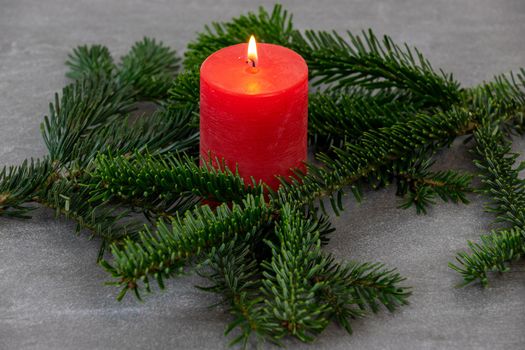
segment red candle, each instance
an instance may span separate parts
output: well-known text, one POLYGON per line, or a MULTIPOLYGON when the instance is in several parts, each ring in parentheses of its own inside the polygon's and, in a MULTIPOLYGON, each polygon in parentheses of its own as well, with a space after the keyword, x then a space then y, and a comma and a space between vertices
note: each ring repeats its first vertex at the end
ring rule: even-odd
POLYGON ((303 58, 292 50, 281 46, 270 44, 256 44, 252 36, 249 44, 240 44, 224 48, 209 56, 201 66, 200 75, 200 153, 202 160, 207 161, 211 158, 213 164, 217 165, 215 159, 223 160, 230 169, 235 170, 237 165, 240 174, 248 184, 251 177, 264 182, 276 190, 280 184, 275 175, 287 177, 293 174, 290 169, 297 168, 303 169, 307 154, 307 123, 308 73, 307 66, 303 58))

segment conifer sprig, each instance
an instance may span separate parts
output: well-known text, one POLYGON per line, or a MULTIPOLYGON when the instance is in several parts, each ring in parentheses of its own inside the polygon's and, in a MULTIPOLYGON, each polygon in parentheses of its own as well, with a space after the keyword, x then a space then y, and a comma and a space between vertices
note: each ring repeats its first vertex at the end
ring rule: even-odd
POLYGON ((84 230, 89 233, 89 238, 96 237, 100 239, 100 246, 97 260, 101 260, 108 246, 113 243, 118 243, 125 238, 131 239, 135 239, 143 225, 138 221, 129 217, 130 211, 125 209, 114 206, 102 201, 93 201, 88 189, 80 183, 86 182, 89 176, 85 174, 73 179, 67 179, 63 178, 53 181, 51 185, 39 191, 38 196, 33 199, 49 208, 54 209, 56 217, 63 217, 75 221, 76 225, 75 232, 79 233, 84 230))
POLYGON ((519 178, 519 172, 523 169, 523 165, 515 166, 518 155, 511 153, 510 143, 505 137, 500 128, 501 119, 492 120, 487 116, 482 126, 476 130, 475 137, 477 144, 475 152, 479 159, 474 162, 482 172, 480 176, 483 184, 482 191, 492 199, 486 210, 496 215, 495 222, 504 224, 503 228, 494 230, 488 235, 481 236, 481 243, 467 242, 471 252, 460 252, 456 258, 456 264, 450 263, 449 266, 461 274, 466 284, 478 281, 483 285, 488 285, 488 273, 492 271, 504 272, 509 270, 508 263, 523 256, 525 251, 525 181, 519 178))
POLYGON ((414 95, 415 99, 426 105, 439 106, 447 108, 454 103, 459 102, 460 92, 458 83, 449 75, 435 72, 430 64, 417 49, 412 49, 407 46, 399 47, 390 37, 386 36, 381 40, 370 30, 358 36, 347 31, 347 40, 335 32, 330 33, 326 32, 306 31, 303 35, 295 31, 291 46, 307 60, 310 74, 316 84, 334 84, 335 88, 344 89, 350 87, 360 86, 372 90, 393 88, 402 90, 414 95))
POLYGON ((243 236, 239 236, 216 247, 212 248, 199 274, 209 280, 209 286, 197 286, 202 290, 222 295, 222 304, 227 304, 233 319, 227 327, 225 332, 226 336, 232 332, 238 332, 230 343, 232 345, 240 343, 245 349, 250 339, 255 338, 260 342, 270 340, 271 331, 268 327, 262 309, 264 300, 260 290, 262 286, 261 268, 254 249, 256 245, 253 239, 258 234, 254 232, 243 236))
POLYGON ((192 110, 184 109, 160 109, 149 115, 142 115, 138 120, 136 116, 124 116, 117 122, 107 124, 102 127, 91 130, 82 141, 77 143, 73 153, 77 155, 75 160, 76 166, 86 167, 100 154, 124 155, 129 158, 136 154, 147 153, 156 155, 178 153, 183 152, 190 156, 196 155, 199 137, 197 128, 192 122, 194 118, 192 110))
POLYGON ((312 341, 327 325, 329 320, 324 316, 328 311, 328 306, 322 303, 316 298, 316 294, 323 284, 314 278, 324 266, 324 262, 321 258, 321 241, 315 224, 305 219, 302 214, 286 204, 281 211, 280 219, 276 226, 275 231, 277 242, 267 241, 272 251, 271 260, 263 263, 264 270, 263 291, 265 303, 263 310, 265 317, 265 322, 273 327, 271 334, 274 339, 278 340, 287 335, 291 335, 304 342, 312 341))
POLYGON ((459 252, 456 257, 456 263, 449 263, 449 267, 461 274, 464 281, 463 285, 478 282, 483 286, 487 286, 489 282, 488 276, 490 272, 499 272, 501 273, 510 271, 509 263, 525 256, 525 232, 522 228, 515 227, 501 230, 493 230, 490 234, 482 235, 480 244, 470 241, 467 242, 470 252, 459 252))
POLYGON ((66 64, 70 69, 65 75, 74 80, 81 80, 87 77, 100 76, 107 80, 113 80, 119 87, 131 89, 127 96, 137 100, 151 100, 155 101, 165 98, 168 90, 176 76, 180 67, 180 60, 175 51, 154 39, 144 37, 142 41, 136 42, 128 54, 122 57, 121 62, 115 64, 109 51, 104 45, 78 46, 68 57, 66 64))
POLYGON ((236 173, 225 167, 217 169, 209 164, 204 164, 201 168, 191 157, 174 155, 162 156, 155 156, 137 153, 131 158, 127 156, 116 156, 102 155, 97 158, 91 177, 89 186, 92 190, 91 195, 93 200, 107 200, 117 199, 152 212, 152 214, 172 215, 181 209, 189 209, 188 204, 195 204, 201 199, 205 199, 218 202, 235 202, 240 203, 248 194, 259 195, 263 193, 263 186, 254 182, 250 186, 246 186, 242 178, 236 173))
POLYGON ((236 237, 233 242, 226 242, 211 251, 203 274, 212 284, 200 289, 222 294, 234 318, 227 329, 227 333, 239 330, 231 343, 247 346, 252 336, 259 340, 280 344, 283 337, 291 335, 303 341, 312 341, 333 318, 351 332, 350 322, 353 318, 365 316, 367 309, 377 313, 381 304, 391 311, 406 303, 410 290, 400 284, 405 280, 393 270, 385 269, 382 264, 358 263, 338 264, 333 257, 322 253, 319 223, 311 218, 305 218, 303 214, 286 204, 282 209, 272 239, 265 240, 272 250, 269 258, 260 263, 253 253, 258 247, 252 233, 245 237, 236 237))
POLYGON ((380 304, 390 311, 394 311, 400 306, 408 304, 408 298, 411 294, 410 288, 401 285, 405 279, 393 269, 388 269, 379 263, 364 263, 350 262, 346 264, 339 264, 330 256, 326 256, 323 268, 315 278, 323 283, 318 293, 320 299, 329 306, 329 315, 351 334, 352 330, 349 320, 364 316, 368 310, 378 312, 380 304))
POLYGON ((164 280, 179 272, 203 253, 209 252, 211 248, 233 238, 237 235, 241 235, 256 231, 269 220, 271 214, 262 196, 256 197, 249 195, 239 204, 234 203, 231 209, 225 204, 218 206, 213 212, 207 204, 186 212, 184 216, 177 215, 168 223, 161 219, 157 224, 156 230, 146 229, 140 233, 139 241, 127 240, 123 243, 123 249, 116 245, 111 247, 114 259, 112 262, 102 261, 103 266, 118 280, 114 283, 122 287, 118 298, 122 299, 128 290, 132 290, 140 299, 140 291, 143 287, 147 292, 151 291, 151 277, 157 282, 160 288, 164 288, 164 280))
POLYGON ((136 43, 131 49, 129 53, 122 58, 117 75, 117 79, 121 85, 131 86, 137 96, 137 100, 156 100, 165 98, 169 88, 176 76, 180 67, 179 63, 181 60, 172 49, 166 46, 161 42, 146 37, 141 41, 136 43))
POLYGON ((473 104, 475 108, 482 108, 490 104, 495 114, 500 115, 499 119, 516 119, 517 122, 523 123, 523 119, 525 112, 525 69, 521 68, 517 73, 512 72, 495 76, 493 80, 478 87, 467 91, 472 97, 473 104))
MULTIPOLYGON (((380 167, 408 154, 418 149, 431 147, 437 149, 448 145, 458 136, 472 131, 471 115, 461 108, 454 108, 448 112, 431 115, 422 114, 406 122, 399 122, 390 127, 373 130, 364 133, 357 143, 346 143, 342 148, 334 148, 334 158, 320 153, 318 160, 324 163, 324 167, 308 166, 308 174, 297 173, 297 178, 288 182, 282 181, 282 186, 277 195, 280 201, 294 203, 299 206, 304 205, 313 205, 319 198, 328 197, 336 214, 342 209, 342 198, 345 186, 356 185, 358 181, 380 167)), ((360 191, 353 191, 359 199, 360 191)))
POLYGON ((409 167, 409 172, 405 171, 397 176, 397 194, 406 195, 406 199, 399 207, 407 209, 413 205, 418 213, 426 214, 426 210, 429 205, 434 204, 437 196, 445 202, 462 203, 466 204, 470 202, 465 195, 473 190, 470 185, 472 178, 472 174, 466 174, 451 170, 433 172, 429 169, 433 162, 426 161, 421 164, 415 164, 409 167))
POLYGON ((396 100, 391 94, 373 95, 364 91, 356 91, 346 94, 330 92, 318 92, 309 96, 309 126, 310 142, 314 147, 327 149, 331 146, 341 147, 347 142, 356 142, 365 131, 391 126, 395 123, 405 120, 417 114, 418 110, 412 104, 396 100))
POLYGON ((73 49, 73 52, 68 55, 68 60, 64 63, 69 67, 69 71, 65 75, 72 80, 81 80, 87 77, 94 76, 102 76, 105 78, 111 78, 116 68, 111 55, 107 47, 100 45, 84 45, 73 49))
POLYGON ((83 142, 88 134, 98 127, 103 127, 107 124, 114 122, 118 123, 122 121, 123 117, 133 109, 133 101, 130 97, 129 90, 118 87, 113 81, 104 79, 100 77, 86 77, 82 80, 72 83, 64 88, 61 97, 55 94, 55 103, 50 103, 50 115, 45 117, 41 127, 44 141, 48 149, 51 160, 65 166, 71 161, 77 158, 79 154, 75 154, 78 144, 83 142))
MULTIPOLYGON (((121 240, 125 237, 133 238, 138 230, 136 223, 128 218, 126 210, 93 198, 83 183, 90 183, 88 172, 96 155, 110 151, 114 154, 139 153, 147 149, 153 154, 185 151, 189 155, 194 154, 198 137, 195 124, 188 121, 192 118, 192 112, 181 109, 174 111, 163 110, 150 117, 143 117, 137 121, 128 114, 134 109, 136 100, 153 96, 141 96, 137 91, 137 82, 143 87, 154 86, 157 75, 170 76, 172 81, 180 60, 172 50, 153 40, 145 39, 134 47, 120 68, 113 65, 108 49, 98 45, 79 47, 69 57, 67 65, 71 68, 67 75, 78 80, 64 88, 61 96, 55 94, 55 102, 50 104, 50 114, 44 118, 41 130, 50 155, 39 161, 24 162, 20 167, 4 168, 0 174, 0 216, 28 217, 30 208, 23 203, 34 201, 56 210, 57 216, 64 216, 77 222, 77 232, 86 228, 91 235, 102 238, 100 257, 108 244, 121 240), (146 63, 154 66, 146 67, 146 63)), ((160 87, 165 95, 168 87, 160 87)))
POLYGON ((235 18, 225 23, 214 23, 197 36, 197 39, 189 44, 185 56, 184 64, 187 69, 198 66, 212 53, 223 47, 244 42, 253 34, 261 42, 268 42, 289 47, 299 53, 307 62, 310 74, 316 84, 330 84, 342 90, 359 86, 370 90, 385 89, 396 89, 400 96, 412 95, 421 105, 447 107, 461 99, 459 85, 452 76, 441 72, 435 72, 430 64, 417 49, 412 49, 405 44, 404 47, 398 45, 387 35, 381 40, 370 30, 358 36, 349 32, 347 40, 335 32, 309 31, 302 33, 293 27, 292 18, 280 5, 276 5, 271 13, 261 7, 257 13, 250 12, 235 18))
POLYGON ((5 167, 0 170, 0 216, 10 217, 29 218, 28 213, 35 208, 23 205, 34 200, 35 192, 44 185, 53 171, 53 167, 48 158, 41 160, 25 160, 21 165, 17 166, 5 167))
MULTIPOLYGON (((200 76, 198 67, 194 67, 186 70, 179 74, 168 92, 168 101, 167 105, 171 108, 176 109, 189 109, 198 112, 198 109, 200 101, 200 89, 199 91, 200 83, 200 76)), ((198 124, 197 120, 194 124, 198 124)))

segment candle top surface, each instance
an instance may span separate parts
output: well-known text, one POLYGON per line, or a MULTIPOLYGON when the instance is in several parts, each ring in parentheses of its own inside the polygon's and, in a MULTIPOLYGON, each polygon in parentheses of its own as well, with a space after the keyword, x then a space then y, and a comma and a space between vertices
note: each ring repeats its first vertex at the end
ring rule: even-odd
POLYGON ((308 78, 308 69, 305 61, 299 54, 287 48, 278 45, 262 43, 257 43, 258 61, 254 69, 247 61, 248 44, 242 43, 221 49, 209 56, 203 63, 201 67, 201 79, 215 88, 226 91, 231 94, 248 95, 273 95, 291 88, 308 78))

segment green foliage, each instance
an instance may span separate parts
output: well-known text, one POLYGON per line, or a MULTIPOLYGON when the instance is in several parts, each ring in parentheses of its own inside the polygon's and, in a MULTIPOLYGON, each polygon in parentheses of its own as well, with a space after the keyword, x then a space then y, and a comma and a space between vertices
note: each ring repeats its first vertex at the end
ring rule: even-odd
POLYGON ((41 160, 26 160, 19 166, 4 167, 0 171, 0 216, 11 217, 27 218, 28 212, 35 208, 22 205, 26 203, 32 201, 37 189, 44 184, 53 170, 48 158, 41 160))
POLYGON ((475 136, 477 143, 475 151, 480 158, 474 162, 482 172, 481 179, 483 186, 482 192, 491 195, 492 203, 486 208, 490 212, 495 213, 497 217, 496 222, 502 222, 516 226, 525 227, 525 181, 519 178, 519 172, 523 169, 525 164, 521 164, 515 168, 515 164, 519 155, 511 153, 511 146, 509 142, 505 140, 501 132, 497 126, 491 125, 484 125, 476 131, 475 136))
POLYGON ((499 115, 500 119, 505 119, 509 117, 516 119, 522 123, 525 105, 525 69, 521 68, 519 73, 502 74, 494 77, 493 81, 486 83, 472 89, 467 90, 466 92, 474 108, 481 109, 486 108, 487 105, 490 105, 495 115, 499 115), (500 117, 509 115, 503 118, 500 117))
POLYGON ((323 283, 318 293, 320 298, 329 305, 330 309, 329 315, 350 333, 352 332, 349 320, 353 318, 364 316, 367 310, 378 312, 381 304, 390 311, 394 311, 400 306, 408 304, 408 298, 411 294, 410 289, 399 285, 406 279, 392 269, 386 269, 382 263, 364 263, 350 262, 345 265, 337 264, 332 257, 328 256, 322 270, 316 278, 323 283))
POLYGON ((348 32, 348 41, 337 33, 306 31, 304 34, 293 28, 292 19, 280 5, 276 5, 271 13, 262 8, 256 13, 249 12, 226 23, 214 23, 197 36, 197 39, 189 44, 184 61, 186 68, 199 66, 208 55, 226 46, 246 42, 252 33, 261 42, 269 42, 290 47, 303 56, 308 64, 310 75, 316 84, 331 84, 340 89, 358 86, 371 90, 384 89, 395 89, 407 93, 424 105, 448 107, 453 103, 459 102, 460 96, 459 84, 450 76, 442 72, 436 73, 430 64, 417 49, 411 49, 406 44, 402 47, 396 44, 390 37, 386 36, 381 40, 370 30, 358 36, 348 32))
POLYGON ((93 201, 89 193, 89 189, 80 184, 88 180, 88 175, 79 175, 78 178, 69 179, 63 178, 56 180, 48 187, 40 191, 35 200, 48 207, 54 209, 57 217, 61 216, 73 220, 77 223, 75 231, 79 233, 86 229, 89 233, 90 238, 96 237, 102 240, 97 260, 100 260, 109 244, 121 241, 125 237, 132 239, 137 235, 142 225, 129 217, 129 211, 114 206, 110 206, 106 203, 101 201, 93 201))
POLYGON ((135 154, 134 157, 120 156, 115 157, 103 155, 99 156, 95 163, 95 169, 91 175, 91 195, 94 200, 110 200, 116 197, 119 201, 123 201, 142 208, 151 214, 172 215, 176 212, 187 209, 197 202, 199 197, 218 202, 241 202, 248 194, 259 195, 263 192, 262 186, 253 182, 248 188, 241 177, 227 168, 217 169, 205 163, 202 168, 186 155, 181 157, 172 155, 157 157, 147 154, 135 154))
POLYGON ((99 45, 78 47, 70 56, 66 64, 71 68, 67 75, 77 80, 64 88, 61 97, 56 93, 54 103, 50 103, 50 115, 45 117, 41 127, 44 140, 50 155, 39 162, 24 162, 20 167, 4 168, 0 174, 0 215, 26 217, 30 208, 22 205, 27 202, 34 201, 55 209, 57 214, 75 220, 77 224, 77 232, 87 229, 91 235, 101 238, 100 258, 108 244, 121 240, 125 237, 134 238, 138 229, 135 222, 128 217, 128 211, 110 203, 92 198, 89 188, 82 184, 91 182, 89 171, 93 166, 92 162, 98 154, 109 152, 116 155, 137 154, 147 149, 153 154, 184 151, 189 155, 195 154, 198 137, 196 125, 189 122, 193 117, 192 111, 182 109, 158 111, 152 115, 139 118, 130 115, 136 101, 145 98, 153 98, 156 89, 166 95, 168 85, 172 83, 179 60, 172 50, 148 38, 136 44, 119 67, 115 66, 107 49, 99 45))
MULTIPOLYGON (((395 95, 389 92, 373 95, 360 90, 349 94, 318 93, 310 97, 309 120, 309 129, 312 146, 317 150, 325 151, 331 158, 336 150, 343 147, 347 143, 358 143, 364 132, 391 126, 398 122, 406 122, 419 114, 420 109, 410 103, 396 99, 395 95)), ((359 184, 366 184, 376 189, 393 183, 397 184, 397 196, 408 196, 401 207, 406 209, 415 203, 418 212, 425 212, 428 206, 435 203, 433 198, 438 196, 447 201, 467 203, 465 195, 469 190, 470 176, 457 173, 451 170, 443 173, 433 173, 429 170, 432 164, 432 156, 440 148, 430 144, 415 151, 405 152, 401 157, 386 162, 370 171, 354 185, 353 189, 359 200, 360 196, 359 184)))
POLYGON ((518 154, 512 154, 510 144, 505 138, 496 121, 486 118, 481 126, 476 130, 475 137, 477 144, 475 152, 479 159, 474 162, 482 172, 480 176, 483 186, 481 191, 491 197, 491 203, 487 207, 487 211, 496 214, 495 222, 502 223, 510 227, 491 231, 491 235, 482 235, 480 244, 468 242, 471 253, 462 252, 458 254, 456 258, 458 265, 450 263, 449 266, 461 274, 466 284, 478 281, 483 285, 488 285, 488 272, 495 271, 504 272, 509 270, 507 263, 523 256, 525 249, 525 181, 519 178, 519 172, 524 168, 523 163, 514 168, 518 154))
POLYGON ((198 110, 200 98, 200 83, 199 79, 200 77, 198 68, 193 68, 185 71, 178 75, 168 92, 169 97, 168 104, 171 108, 180 109, 180 108, 193 110, 197 112, 198 110))
POLYGON ((65 75, 74 80, 80 80, 96 76, 101 77, 105 80, 113 80, 117 86, 131 89, 132 93, 128 92, 128 97, 138 100, 151 100, 155 101, 166 97, 166 93, 176 76, 180 67, 180 60, 175 51, 154 39, 144 37, 142 41, 135 43, 128 54, 122 57, 121 61, 118 65, 114 63, 109 50, 104 46, 98 45, 86 46, 80 46, 74 49, 72 54, 69 54, 66 63, 70 70, 65 75))
POLYGON ((317 301, 316 294, 323 284, 314 278, 323 267, 324 261, 320 261, 321 251, 321 242, 315 224, 303 218, 301 213, 293 210, 288 204, 282 208, 280 221, 276 225, 275 233, 279 243, 268 242, 272 251, 272 256, 271 260, 263 264, 264 268, 263 292, 265 305, 263 311, 266 323, 272 327, 270 336, 277 340, 287 335, 291 335, 305 342, 311 341, 328 325, 328 319, 324 316, 329 307, 317 301))
POLYGON ((228 334, 236 329, 239 334, 231 341, 232 345, 242 342, 242 346, 246 347, 251 337, 255 334, 258 340, 266 340, 270 331, 266 325, 262 312, 263 299, 260 293, 261 283, 261 269, 254 252, 256 232, 251 232, 244 236, 238 236, 211 249, 210 253, 199 274, 207 279, 211 284, 207 286, 199 286, 198 288, 205 291, 220 294, 222 298, 222 303, 227 305, 234 319, 228 326, 225 333, 228 334))
POLYGON ((458 253, 456 257, 457 265, 449 262, 449 267, 461 274, 464 280, 463 286, 478 281, 484 286, 488 285, 488 272, 506 272, 510 270, 508 263, 518 259, 525 255, 525 230, 518 228, 512 228, 507 230, 494 230, 488 235, 481 235, 481 243, 475 243, 468 240, 469 253, 465 252, 458 253))
POLYGON ((151 115, 144 115, 138 118, 134 116, 127 116, 116 122, 107 124, 103 127, 90 130, 84 140, 75 147, 75 165, 85 166, 89 164, 100 154, 124 155, 128 157, 135 153, 139 154, 147 151, 156 155, 184 152, 191 156, 197 152, 198 142, 198 130, 191 123, 193 116, 192 111, 183 109, 173 110, 160 109, 156 111, 151 115))
POLYGON ((88 78, 72 83, 64 88, 61 97, 55 94, 55 103, 50 103, 50 115, 46 116, 41 126, 43 137, 52 161, 65 165, 79 156, 78 151, 82 152, 78 145, 83 143, 95 129, 111 123, 117 122, 132 109, 132 101, 128 90, 118 87, 112 82, 99 77, 92 79, 88 78))
POLYGON ((257 229, 268 221, 270 213, 262 196, 256 197, 249 195, 239 204, 233 203, 231 210, 227 204, 220 205, 213 212, 207 204, 187 211, 182 218, 178 213, 169 224, 159 219, 155 232, 145 228, 140 234, 139 241, 125 240, 122 249, 115 245, 110 246, 115 260, 111 263, 105 261, 101 262, 107 271, 118 281, 114 282, 122 288, 118 299, 123 298, 127 291, 131 290, 140 298, 141 283, 147 292, 151 291, 150 276, 156 280, 160 288, 164 288, 164 279, 171 277, 212 247, 220 244, 238 235, 247 234, 257 229))
POLYGON ((142 41, 135 43, 130 52, 123 57, 117 74, 117 78, 122 85, 130 85, 140 100, 154 100, 164 98, 178 71, 179 67, 180 58, 176 56, 176 52, 172 50, 161 42, 158 43, 153 39, 145 37, 142 41))
POLYGON ((405 201, 399 206, 405 209, 414 206, 418 214, 422 213, 425 214, 428 206, 435 203, 435 198, 438 197, 446 202, 461 203, 467 204, 469 202, 465 194, 472 191, 470 184, 473 176, 469 174, 463 174, 452 170, 432 172, 430 168, 433 162, 427 160, 410 165, 407 172, 404 168, 397 176, 397 195, 407 195, 405 201))
MULTIPOLYGON (((441 148, 451 143, 456 136, 464 134, 470 130, 470 114, 461 109, 454 108, 448 112, 431 115, 420 114, 416 117, 405 122, 399 122, 391 126, 365 132, 356 143, 348 143, 340 148, 332 148, 335 156, 331 157, 322 153, 317 156, 318 160, 324 163, 323 167, 309 165, 307 174, 297 173, 297 178, 289 182, 283 181, 280 189, 277 194, 278 200, 283 203, 288 202, 297 205, 313 205, 319 198, 328 197, 333 209, 337 213, 342 209, 342 198, 346 186, 352 185, 357 186, 359 180, 374 171, 379 167, 421 148, 441 148)), ((360 194, 358 187, 353 193, 359 198, 360 194)), ((322 200, 317 202, 324 208, 322 200)))
POLYGON ((253 335, 259 340, 279 344, 283 337, 291 335, 302 341, 313 341, 316 335, 324 329, 331 319, 337 320, 350 332, 350 318, 364 316, 367 310, 378 311, 380 304, 392 311, 401 305, 405 305, 410 294, 408 289, 399 285, 404 279, 397 272, 383 268, 383 264, 359 263, 352 262, 341 267, 331 256, 321 253, 320 225, 313 218, 305 218, 303 214, 286 204, 282 209, 273 235, 265 241, 272 251, 269 257, 260 263, 254 252, 260 249, 253 233, 245 237, 239 236, 212 249, 201 274, 210 280, 211 285, 199 288, 222 295, 234 318, 227 329, 227 333, 239 330, 231 344, 242 343, 245 347, 253 335))
POLYGON ((337 88, 343 89, 347 87, 358 86, 368 89, 399 89, 410 93, 416 99, 426 105, 440 106, 448 108, 451 104, 459 101, 459 84, 453 80, 452 76, 434 72, 430 64, 417 49, 410 49, 407 45, 400 47, 389 37, 385 35, 381 41, 370 29, 368 32, 363 32, 361 37, 348 32, 347 40, 335 32, 331 33, 326 32, 306 31, 304 35, 295 31, 292 47, 304 57, 308 64, 310 75, 316 84, 332 84, 337 88))
POLYGON ((326 149, 332 146, 340 147, 349 142, 355 142, 366 131, 392 126, 394 123, 406 120, 417 113, 417 109, 413 105, 398 100, 390 93, 375 95, 362 91, 356 91, 349 94, 343 94, 335 92, 318 92, 309 96, 309 124, 310 142, 313 146, 326 149))
POLYGON ((102 76, 109 79, 113 74, 115 69, 116 68, 111 55, 107 47, 100 45, 94 45, 90 46, 84 45, 86 46, 80 46, 74 49, 72 53, 68 55, 68 59, 66 63, 70 70, 66 74, 67 77, 73 80, 80 80, 86 77, 93 76, 102 76))

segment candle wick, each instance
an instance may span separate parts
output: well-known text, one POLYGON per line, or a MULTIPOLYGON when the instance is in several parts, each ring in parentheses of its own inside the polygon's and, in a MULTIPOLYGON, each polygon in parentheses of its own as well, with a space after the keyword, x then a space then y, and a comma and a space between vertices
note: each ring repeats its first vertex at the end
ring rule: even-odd
POLYGON ((254 60, 250 58, 251 59, 247 59, 249 60, 246 62, 251 64, 254 69, 256 66, 255 60, 254 60))

